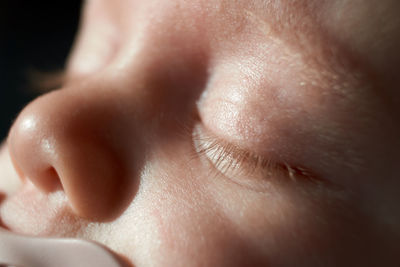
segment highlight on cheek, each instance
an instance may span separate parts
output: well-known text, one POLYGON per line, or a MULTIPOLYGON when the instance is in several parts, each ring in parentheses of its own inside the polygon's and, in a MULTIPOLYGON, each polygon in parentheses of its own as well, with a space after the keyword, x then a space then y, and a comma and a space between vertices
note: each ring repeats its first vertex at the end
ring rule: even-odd
POLYGON ((279 162, 272 159, 261 156, 255 153, 241 148, 231 143, 229 143, 215 136, 199 124, 194 127, 193 134, 193 143, 195 150, 199 157, 207 159, 211 166, 211 172, 214 172, 214 175, 221 175, 236 183, 244 186, 256 191, 265 191, 269 186, 272 180, 281 179, 290 181, 294 183, 304 181, 315 183, 319 183, 323 181, 311 171, 304 167, 300 166, 295 166, 287 162, 279 162))

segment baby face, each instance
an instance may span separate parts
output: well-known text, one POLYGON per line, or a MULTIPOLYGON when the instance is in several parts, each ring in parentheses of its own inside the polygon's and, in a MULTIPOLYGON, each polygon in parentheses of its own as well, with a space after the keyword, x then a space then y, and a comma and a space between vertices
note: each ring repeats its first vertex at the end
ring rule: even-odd
POLYGON ((14 124, 0 154, 0 189, 3 194, 0 210, 1 222, 12 231, 31 235, 80 238, 98 241, 122 255, 136 266, 394 266, 399 264, 398 249, 400 238, 400 181, 398 167, 400 155, 398 71, 400 39, 397 1, 300 1, 156 0, 100 0, 86 2, 81 30, 67 65, 64 84, 61 88, 36 99, 23 110, 14 124))

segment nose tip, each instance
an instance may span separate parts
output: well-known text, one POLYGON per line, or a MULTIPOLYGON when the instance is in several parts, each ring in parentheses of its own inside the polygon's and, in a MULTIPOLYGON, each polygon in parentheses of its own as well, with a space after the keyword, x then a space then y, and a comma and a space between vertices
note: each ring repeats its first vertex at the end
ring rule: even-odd
POLYGON ((63 189, 69 200, 73 212, 82 217, 94 220, 108 220, 118 215, 126 204, 127 182, 125 178, 124 165, 113 143, 111 135, 110 122, 115 120, 112 114, 107 112, 102 105, 88 101, 70 93, 60 90, 36 99, 25 108, 18 117, 10 131, 8 142, 11 157, 16 170, 22 179, 28 179, 40 190, 47 193, 63 189))
POLYGON ((24 111, 18 118, 11 129, 8 140, 9 148, 13 163, 19 175, 24 179, 30 179, 39 188, 43 191, 48 192, 56 190, 61 183, 54 167, 55 152, 54 147, 51 143, 51 136, 45 134, 45 129, 43 126, 43 120, 34 112, 28 111, 24 111))

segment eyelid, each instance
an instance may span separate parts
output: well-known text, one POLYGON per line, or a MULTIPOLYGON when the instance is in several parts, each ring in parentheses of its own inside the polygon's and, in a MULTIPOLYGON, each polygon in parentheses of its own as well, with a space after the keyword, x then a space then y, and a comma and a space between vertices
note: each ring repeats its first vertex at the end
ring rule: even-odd
POLYGON ((293 182, 304 180, 315 182, 321 181, 312 172, 303 167, 293 166, 286 162, 277 162, 271 159, 266 158, 239 147, 226 141, 214 136, 198 124, 194 129, 193 134, 193 141, 196 151, 199 156, 204 156, 211 164, 214 170, 217 174, 221 174, 237 183, 247 186, 256 191, 264 191, 271 179, 287 179, 293 182))

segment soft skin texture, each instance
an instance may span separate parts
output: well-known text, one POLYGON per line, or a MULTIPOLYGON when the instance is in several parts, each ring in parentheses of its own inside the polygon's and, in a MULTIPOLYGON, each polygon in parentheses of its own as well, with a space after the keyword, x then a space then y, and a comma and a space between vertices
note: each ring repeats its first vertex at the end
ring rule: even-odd
POLYGON ((137 266, 399 266, 400 220, 400 180, 398 168, 400 156, 399 78, 396 74, 400 60, 399 2, 394 0, 377 1, 265 0, 238 1, 224 0, 147 0, 92 0, 85 4, 81 29, 66 69, 66 78, 61 88, 36 99, 21 112, 0 152, 0 191, 4 195, 0 208, 0 218, 11 231, 33 235, 83 238, 98 241, 124 256, 137 266))

